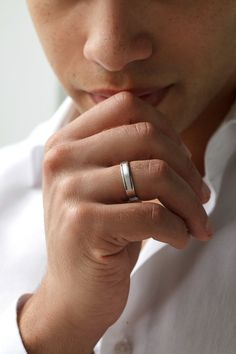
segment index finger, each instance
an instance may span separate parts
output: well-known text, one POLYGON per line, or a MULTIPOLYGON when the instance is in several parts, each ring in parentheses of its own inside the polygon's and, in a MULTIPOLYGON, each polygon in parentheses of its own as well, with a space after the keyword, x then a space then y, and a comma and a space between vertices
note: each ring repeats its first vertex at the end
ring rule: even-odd
POLYGON ((146 121, 151 123, 159 130, 160 130, 175 142, 178 146, 183 146, 182 140, 165 116, 151 105, 142 99, 127 91, 123 91, 110 97, 96 105, 62 128, 58 133, 58 140, 62 137, 64 142, 67 140, 71 141, 85 138, 114 127, 146 121))

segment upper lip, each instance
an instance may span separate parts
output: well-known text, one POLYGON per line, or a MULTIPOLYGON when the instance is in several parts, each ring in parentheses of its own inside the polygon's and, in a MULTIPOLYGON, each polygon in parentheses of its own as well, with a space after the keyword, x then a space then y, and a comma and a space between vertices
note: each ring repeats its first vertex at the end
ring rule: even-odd
POLYGON ((141 96, 153 93, 153 92, 160 91, 167 88, 168 86, 164 87, 160 87, 162 88, 155 87, 142 89, 142 88, 123 89, 121 90, 102 89, 96 90, 89 92, 90 93, 94 95, 97 95, 105 97, 109 97, 118 93, 122 91, 128 91, 138 96, 141 96))

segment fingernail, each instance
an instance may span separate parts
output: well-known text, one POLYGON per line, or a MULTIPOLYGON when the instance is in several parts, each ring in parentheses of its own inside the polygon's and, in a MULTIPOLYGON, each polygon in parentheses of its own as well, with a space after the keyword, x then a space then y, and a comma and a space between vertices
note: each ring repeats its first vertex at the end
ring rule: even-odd
POLYGON ((206 225, 206 230, 209 237, 212 237, 214 232, 213 229, 212 223, 211 222, 209 218, 208 221, 206 225))
POLYGON ((191 158, 192 157, 192 153, 191 152, 187 147, 185 144, 182 144, 183 147, 187 155, 187 156, 191 158))
POLYGON ((201 182, 203 182, 202 184, 202 188, 201 192, 202 196, 202 200, 203 202, 207 202, 209 199, 211 194, 211 190, 210 189, 204 181, 201 182))

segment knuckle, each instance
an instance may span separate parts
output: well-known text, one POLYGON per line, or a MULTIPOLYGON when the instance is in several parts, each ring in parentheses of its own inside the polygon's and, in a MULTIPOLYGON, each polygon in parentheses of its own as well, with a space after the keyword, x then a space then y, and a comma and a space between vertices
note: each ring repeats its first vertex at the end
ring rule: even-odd
POLYGON ((43 162, 43 170, 46 175, 54 173, 56 171, 58 166, 58 162, 56 158, 55 157, 54 151, 50 150, 45 156, 43 162))
POLYGON ((60 190, 61 190, 64 197, 64 198, 71 197, 75 197, 76 195, 76 190, 77 190, 76 186, 78 182, 77 178, 71 175, 67 175, 63 177, 60 182, 60 190))
POLYGON ((58 145, 59 141, 59 138, 57 134, 56 133, 51 136, 49 138, 46 142, 45 147, 45 152, 49 151, 51 149, 55 146, 58 145))
POLYGON ((134 128, 135 128, 137 134, 143 138, 153 138, 155 135, 155 131, 156 133, 154 126, 149 122, 142 122, 134 124, 134 128))
POLYGON ((186 156, 185 159, 185 166, 186 170, 191 177, 194 173, 195 172, 196 172, 194 165, 192 161, 189 157, 186 156))
POLYGON ((77 239, 79 237, 82 247, 90 253, 94 255, 94 250, 99 249, 104 240, 107 236, 107 232, 106 228, 104 224, 104 216, 101 212, 99 208, 93 203, 89 202, 80 202, 72 209, 69 215, 69 220, 71 225, 75 225, 75 232, 74 234, 77 239))
POLYGON ((61 168, 62 164, 63 161, 68 158, 68 152, 69 148, 68 145, 62 144, 61 145, 57 145, 50 149, 45 155, 43 163, 43 167, 45 174, 50 173, 59 172, 57 171, 61 168))
POLYGON ((84 171, 79 171, 79 173, 73 174, 63 174, 63 178, 61 178, 60 185, 60 190, 62 191, 64 198, 69 198, 76 203, 83 201, 83 202, 88 201, 89 201, 88 197, 90 196, 90 187, 87 186, 92 184, 88 182, 89 175, 88 173, 84 173, 84 171))
POLYGON ((67 221, 72 225, 78 225, 82 228, 83 225, 85 225, 87 229, 91 227, 92 224, 93 226, 94 221, 93 208, 91 204, 92 203, 88 203, 80 202, 75 205, 74 205, 67 210, 67 221))
POLYGON ((170 170, 168 163, 162 160, 153 159, 148 161, 148 173, 150 177, 151 178, 156 180, 157 179, 161 179, 165 180, 169 176, 170 170))
POLYGON ((142 102, 142 101, 135 96, 135 95, 130 92, 126 91, 123 91, 113 96, 115 100, 116 106, 117 109, 121 111, 123 116, 127 118, 127 122, 137 121, 137 116, 141 115, 140 114, 140 106, 142 102))
POLYGON ((104 223, 102 223, 97 207, 95 207, 93 203, 83 202, 78 202, 80 203, 70 205, 66 204, 65 220, 66 224, 70 231, 70 232, 64 233, 63 236, 64 242, 68 242, 68 237, 75 244, 79 244, 81 251, 87 254, 94 255, 94 250, 98 249, 101 244, 102 235, 104 235, 104 223))
POLYGON ((152 222, 155 223, 160 222, 165 216, 164 217, 163 207, 159 204, 155 203, 151 203, 149 213, 149 217, 150 217, 152 222))
POLYGON ((131 93, 127 91, 123 91, 113 96, 116 101, 116 103, 122 107, 123 109, 123 106, 127 107, 132 109, 135 105, 135 96, 131 93))

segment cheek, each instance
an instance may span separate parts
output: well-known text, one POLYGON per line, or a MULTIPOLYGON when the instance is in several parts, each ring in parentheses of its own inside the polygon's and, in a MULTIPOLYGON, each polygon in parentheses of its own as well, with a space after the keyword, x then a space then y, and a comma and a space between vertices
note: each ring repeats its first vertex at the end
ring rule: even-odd
MULTIPOLYGON (((190 5, 178 10, 176 7, 165 24, 160 38, 161 42, 161 48, 164 49, 167 60, 171 59, 176 69, 188 73, 195 73, 205 75, 215 67, 223 63, 233 66, 232 57, 236 51, 236 4, 234 0, 234 5, 227 3, 222 5, 222 1, 217 0, 213 2, 209 0, 204 0, 204 3, 200 0, 198 4, 190 5)), ((165 17, 168 18, 167 14, 165 17)))
POLYGON ((86 29, 87 25, 85 20, 87 16, 83 16, 83 9, 79 12, 77 11, 75 15, 71 6, 66 9, 61 10, 55 9, 51 6, 43 6, 41 3, 40 10, 38 7, 36 12, 34 7, 32 11, 32 15, 34 19, 34 24, 45 53, 50 64, 59 79, 64 85, 68 70, 73 70, 73 63, 75 60, 80 61, 83 45, 84 47, 86 29))
POLYGON ((168 42, 165 55, 168 58, 173 58, 173 66, 176 71, 179 83, 176 87, 176 90, 172 97, 171 105, 164 107, 166 112, 175 117, 181 112, 184 121, 188 121, 192 117, 196 117, 225 85, 231 80, 235 80, 236 60, 236 36, 234 36, 236 22, 231 16, 231 23, 229 20, 230 16, 225 14, 220 17, 220 13, 216 15, 213 11, 204 14, 204 16, 193 18, 189 21, 183 17, 178 22, 176 18, 165 37, 168 42), (186 112, 186 118, 183 117, 186 112))
POLYGON ((233 76, 235 81, 236 59, 236 36, 234 36, 236 24, 233 17, 228 23, 229 16, 212 13, 207 12, 199 16, 190 17, 181 15, 172 17, 165 29, 159 42, 162 63, 166 59, 167 66, 173 70, 177 84, 166 101, 159 107, 162 113, 167 115, 178 132, 182 131, 192 123, 202 112, 219 90, 224 87, 227 81, 233 76))

